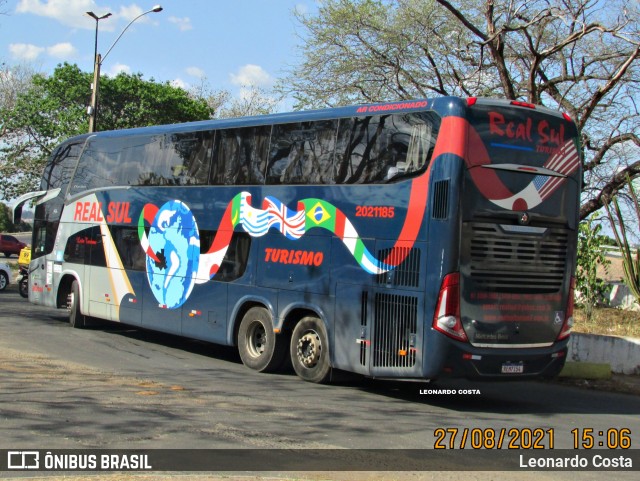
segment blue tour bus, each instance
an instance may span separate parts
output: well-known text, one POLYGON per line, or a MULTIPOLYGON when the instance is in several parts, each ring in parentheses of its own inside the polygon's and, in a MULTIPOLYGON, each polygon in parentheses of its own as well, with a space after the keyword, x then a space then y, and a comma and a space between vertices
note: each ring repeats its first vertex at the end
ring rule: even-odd
POLYGON ((34 303, 68 309, 71 326, 80 327, 97 318, 237 347, 244 365, 259 371, 275 371, 290 359, 296 374, 311 382, 328 382, 333 368, 377 378, 432 379, 441 376, 463 376, 476 379, 518 379, 557 375, 564 363, 572 320, 581 164, 576 126, 568 116, 529 103, 447 97, 92 133, 71 138, 55 149, 44 171, 40 191, 22 197, 20 203, 37 196, 28 297, 34 303))

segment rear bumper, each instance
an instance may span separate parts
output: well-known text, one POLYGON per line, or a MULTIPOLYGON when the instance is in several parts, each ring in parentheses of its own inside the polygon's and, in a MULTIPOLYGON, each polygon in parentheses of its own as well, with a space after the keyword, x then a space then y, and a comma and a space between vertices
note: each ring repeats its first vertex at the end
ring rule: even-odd
POLYGON ((494 381, 499 380, 517 380, 543 378, 551 378, 557 376, 564 366, 566 359, 568 339, 544 348, 514 349, 498 349, 476 348, 468 344, 453 341, 449 343, 441 376, 448 377, 462 377, 474 380, 494 381))

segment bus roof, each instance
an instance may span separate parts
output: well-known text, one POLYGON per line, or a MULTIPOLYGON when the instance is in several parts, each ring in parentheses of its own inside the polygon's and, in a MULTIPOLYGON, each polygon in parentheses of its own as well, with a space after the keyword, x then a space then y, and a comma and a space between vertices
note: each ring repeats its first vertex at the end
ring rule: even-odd
MULTIPOLYGON (((114 137, 142 135, 157 135, 171 133, 179 133, 269 125, 273 124, 311 121, 388 113, 402 113, 415 111, 434 110, 440 113, 453 112, 462 115, 461 111, 469 105, 477 103, 508 107, 522 108, 525 104, 502 99, 476 98, 466 99, 455 97, 439 97, 430 99, 425 98, 402 101, 379 103, 360 104, 349 106, 311 110, 232 118, 207 120, 107 131, 101 131, 90 134, 83 134, 69 140, 76 140, 95 135, 102 137, 114 137)), ((561 115, 560 113, 541 106, 534 107, 552 115, 561 115)))
POLYGON ((287 123, 349 117, 360 114, 364 116, 373 114, 409 112, 431 109, 434 101, 429 99, 418 99, 414 100, 369 104, 301 111, 233 118, 204 120, 191 122, 109 131, 96 132, 95 135, 106 136, 114 136, 148 134, 177 133, 189 131, 196 131, 267 125, 279 123, 287 123))

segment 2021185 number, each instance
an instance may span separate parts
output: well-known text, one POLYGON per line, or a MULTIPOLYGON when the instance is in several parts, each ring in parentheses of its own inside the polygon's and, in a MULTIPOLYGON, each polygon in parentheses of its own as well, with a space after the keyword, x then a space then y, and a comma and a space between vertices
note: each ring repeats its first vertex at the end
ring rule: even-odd
POLYGON ((395 214, 395 208, 392 206, 356 206, 355 217, 381 218, 393 218, 395 214))

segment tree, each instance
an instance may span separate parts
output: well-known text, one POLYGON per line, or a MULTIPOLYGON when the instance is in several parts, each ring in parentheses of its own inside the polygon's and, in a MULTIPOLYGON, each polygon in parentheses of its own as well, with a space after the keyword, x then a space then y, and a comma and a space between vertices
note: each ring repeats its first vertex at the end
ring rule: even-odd
POLYGON ((7 206, 4 203, 0 202, 0 232, 13 232, 13 227, 12 210, 7 206))
POLYGON ((141 72, 132 75, 121 73, 113 78, 107 77, 101 81, 98 126, 100 130, 111 130, 209 119, 213 113, 205 101, 191 98, 186 90, 173 86, 168 83, 158 83, 153 80, 147 81, 143 80, 141 72))
POLYGON ((325 0, 315 15, 295 14, 306 30, 301 49, 303 62, 291 69, 278 88, 282 93, 295 96, 297 107, 315 107, 443 95, 500 97, 540 104, 565 111, 575 120, 582 137, 585 183, 580 215, 582 219, 601 208, 604 201, 624 187, 626 176, 640 176, 640 116, 638 111, 640 80, 640 4, 635 0, 490 0, 449 1, 445 0, 325 0))
POLYGON ((602 266, 606 272, 611 262, 606 258, 604 248, 607 237, 600 234, 602 227, 597 218, 592 216, 579 224, 577 258, 576 281, 576 289, 579 294, 577 298, 584 309, 587 320, 591 320, 595 307, 602 302, 607 291, 608 287, 603 279, 599 277, 597 272, 598 266, 602 266))
MULTIPOLYGON (((605 205, 612 230, 617 244, 620 249, 622 256, 624 275, 625 282, 638 304, 640 304, 640 247, 631 248, 630 237, 624 217, 618 201, 618 196, 615 196, 610 203, 606 203, 605 205), (612 209, 610 204, 614 204, 612 209)), ((636 225, 640 225, 640 202, 636 191, 631 181, 628 179, 628 189, 637 221, 636 225)))
MULTIPOLYGON (((28 64, 11 66, 3 63, 0 66, 0 111, 5 110, 11 111, 15 106, 18 96, 26 92, 31 86, 31 80, 36 73, 28 64)), ((0 138, 4 137, 5 131, 4 122, 0 127, 0 138)))
POLYGON ((207 78, 201 76, 199 84, 189 87, 188 92, 191 98, 206 102, 210 109, 212 118, 218 117, 221 111, 231 98, 231 92, 223 89, 219 90, 212 88, 207 78))
POLYGON ((278 100, 270 96, 266 90, 256 86, 250 85, 241 88, 240 95, 235 98, 231 98, 224 104, 220 110, 219 118, 230 118, 247 116, 264 115, 272 113, 275 111, 278 104, 278 100))
POLYGON ((276 111, 279 101, 273 95, 265 89, 255 85, 247 85, 241 87, 239 96, 234 97, 230 91, 226 90, 216 90, 212 88, 205 77, 202 77, 199 84, 191 87, 189 90, 189 94, 192 98, 204 100, 210 108, 212 112, 212 118, 234 118, 239 117, 270 114, 276 111))
MULTIPOLYGON (((56 145, 65 139, 88 131, 88 119, 86 111, 90 95, 91 74, 82 72, 77 66, 66 63, 57 67, 52 76, 37 74, 32 77, 30 88, 16 96, 16 101, 11 105, 0 105, 0 123, 3 127, 0 170, 0 196, 9 199, 36 188, 46 160, 56 145)), ((113 78, 105 77, 101 79, 101 90, 97 125, 100 130, 122 129, 150 125, 208 119, 212 113, 205 100, 191 98, 186 91, 169 84, 143 80, 141 74, 128 74, 122 73, 113 78)))

